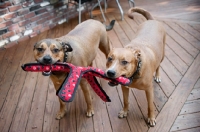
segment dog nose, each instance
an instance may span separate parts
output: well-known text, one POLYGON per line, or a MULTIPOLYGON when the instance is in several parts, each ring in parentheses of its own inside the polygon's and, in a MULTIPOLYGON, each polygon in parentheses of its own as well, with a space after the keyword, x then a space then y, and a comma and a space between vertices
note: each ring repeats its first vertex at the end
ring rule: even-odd
POLYGON ((49 64, 52 62, 52 58, 48 55, 46 55, 46 57, 45 55, 43 59, 44 63, 49 64))
POLYGON ((108 70, 107 73, 108 77, 112 77, 111 78, 115 77, 116 72, 112 70, 108 70))

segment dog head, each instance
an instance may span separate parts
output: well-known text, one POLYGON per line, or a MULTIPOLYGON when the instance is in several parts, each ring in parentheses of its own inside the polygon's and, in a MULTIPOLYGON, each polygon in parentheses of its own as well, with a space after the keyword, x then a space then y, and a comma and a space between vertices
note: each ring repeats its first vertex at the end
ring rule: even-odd
POLYGON ((49 64, 49 65, 53 64, 57 62, 62 62, 64 60, 65 54, 66 52, 70 52, 72 51, 72 47, 68 44, 66 43, 60 42, 54 39, 46 39, 42 40, 34 45, 34 50, 33 48, 34 53, 34 57, 36 61, 42 64, 49 64))
POLYGON ((140 50, 134 50, 130 48, 115 48, 113 49, 112 49, 108 56, 106 66, 106 75, 111 78, 116 78, 120 76, 129 77, 131 77, 136 70, 140 55, 140 50))

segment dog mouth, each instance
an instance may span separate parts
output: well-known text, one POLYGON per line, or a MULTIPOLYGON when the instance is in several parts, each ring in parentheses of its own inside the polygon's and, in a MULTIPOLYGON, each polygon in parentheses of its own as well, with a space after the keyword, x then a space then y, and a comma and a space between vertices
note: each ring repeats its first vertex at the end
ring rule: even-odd
POLYGON ((51 75, 51 70, 49 71, 44 71, 43 70, 42 75, 47 76, 51 75))
MULTIPOLYGON (((38 60, 36 60, 37 62, 43 65, 53 65, 57 63, 57 62, 61 62, 60 58, 59 61, 58 59, 55 63, 49 64, 41 62, 38 60)), ((46 76, 50 76, 52 72, 51 70, 47 71, 43 71, 42 74, 42 75, 46 76)))

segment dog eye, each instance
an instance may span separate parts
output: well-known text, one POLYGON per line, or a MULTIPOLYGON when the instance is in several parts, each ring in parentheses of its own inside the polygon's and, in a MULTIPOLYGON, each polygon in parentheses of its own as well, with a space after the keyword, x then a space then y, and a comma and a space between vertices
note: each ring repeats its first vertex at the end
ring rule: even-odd
POLYGON ((121 61, 122 65, 125 65, 129 62, 126 61, 121 61))
POLYGON ((108 56, 107 61, 112 61, 112 59, 113 58, 109 57, 108 56))
POLYGON ((57 53, 58 51, 59 53, 59 49, 53 49, 53 52, 57 53))
POLYGON ((36 49, 40 52, 43 51, 43 48, 38 48, 36 49))

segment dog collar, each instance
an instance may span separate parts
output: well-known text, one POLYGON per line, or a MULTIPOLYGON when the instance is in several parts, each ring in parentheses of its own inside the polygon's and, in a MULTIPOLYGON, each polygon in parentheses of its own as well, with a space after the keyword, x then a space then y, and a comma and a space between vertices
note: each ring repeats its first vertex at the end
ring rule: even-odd
POLYGON ((141 68, 142 64, 142 62, 140 58, 138 58, 138 61, 136 70, 133 74, 129 79, 132 81, 134 80, 132 79, 136 79, 141 78, 139 76, 139 72, 141 68))
POLYGON ((68 52, 64 52, 64 57, 63 62, 66 62, 68 57, 68 52))

